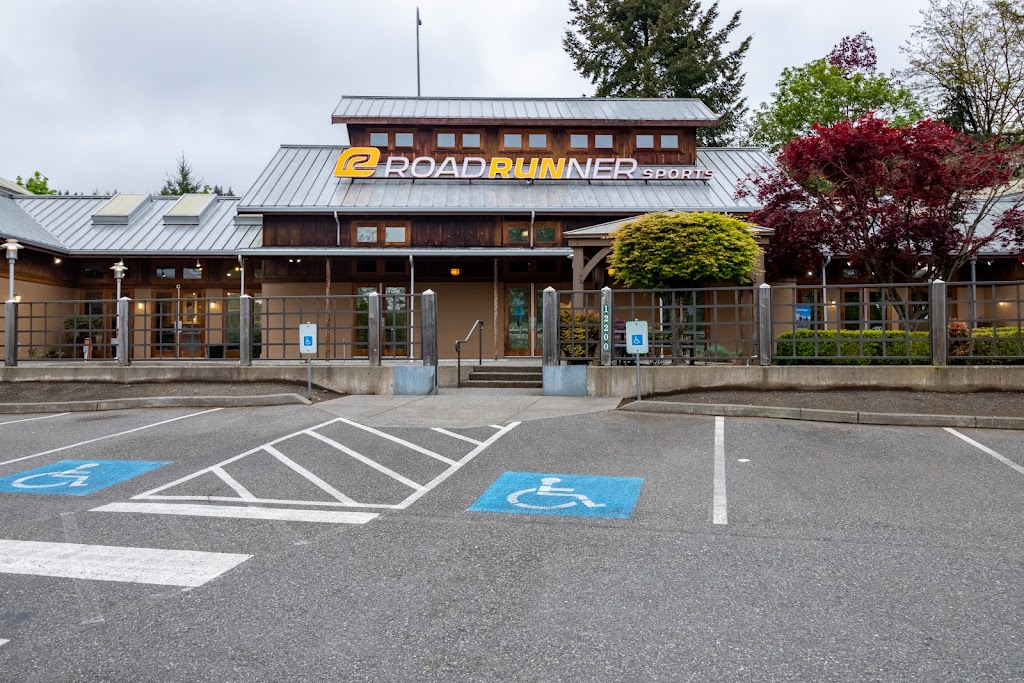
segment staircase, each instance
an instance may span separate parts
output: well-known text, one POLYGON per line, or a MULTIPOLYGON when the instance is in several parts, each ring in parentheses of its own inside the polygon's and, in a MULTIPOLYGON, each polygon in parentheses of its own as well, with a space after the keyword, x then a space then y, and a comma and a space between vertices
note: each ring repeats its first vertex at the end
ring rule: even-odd
POLYGON ((543 387, 542 376, 542 366, 475 366, 471 368, 468 380, 463 380, 461 384, 462 388, 499 388, 522 389, 538 389, 543 387))

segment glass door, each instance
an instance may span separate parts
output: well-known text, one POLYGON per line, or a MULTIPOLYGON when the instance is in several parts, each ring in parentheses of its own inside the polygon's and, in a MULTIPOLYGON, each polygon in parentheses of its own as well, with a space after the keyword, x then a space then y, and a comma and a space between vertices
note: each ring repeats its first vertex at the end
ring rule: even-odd
POLYGON ((373 292, 381 294, 382 327, 380 336, 382 357, 401 357, 409 355, 410 324, 409 297, 405 286, 382 286, 376 287, 357 287, 356 292, 358 296, 355 307, 355 341, 354 356, 365 356, 368 352, 368 336, 369 314, 368 295, 373 292))
POLYGON ((156 357, 190 358, 206 356, 205 314, 203 303, 198 297, 198 291, 182 296, 180 289, 174 292, 155 292, 153 323, 151 335, 152 355, 156 357))
POLYGON ((506 287, 506 333, 505 356, 541 356, 543 351, 542 309, 543 303, 543 290, 546 285, 528 284, 506 287))

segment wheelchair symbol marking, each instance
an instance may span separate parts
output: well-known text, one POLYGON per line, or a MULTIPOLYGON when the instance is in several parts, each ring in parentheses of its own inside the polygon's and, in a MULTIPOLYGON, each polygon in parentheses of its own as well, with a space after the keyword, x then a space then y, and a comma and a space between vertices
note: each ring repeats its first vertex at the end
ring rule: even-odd
POLYGON ((99 466, 99 463, 86 463, 72 469, 56 472, 48 472, 30 475, 15 480, 11 483, 12 487, 26 489, 51 488, 64 486, 77 487, 85 486, 91 472, 84 471, 99 466), (50 477, 63 480, 54 483, 42 484, 30 484, 25 482, 44 477, 50 477))
POLYGON ((563 481, 557 477, 546 477, 541 479, 541 483, 539 487, 520 490, 508 495, 507 501, 511 504, 524 509, 546 510, 568 508, 580 504, 590 508, 606 507, 604 503, 595 503, 585 495, 575 493, 573 488, 556 487, 552 485, 563 481), (519 501, 520 496, 534 492, 538 496, 545 496, 567 498, 574 499, 564 503, 548 505, 535 505, 519 501))

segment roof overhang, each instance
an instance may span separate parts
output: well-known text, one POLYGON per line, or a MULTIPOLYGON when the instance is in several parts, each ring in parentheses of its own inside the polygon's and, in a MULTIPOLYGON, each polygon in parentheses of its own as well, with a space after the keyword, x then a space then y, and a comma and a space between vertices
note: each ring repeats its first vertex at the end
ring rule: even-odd
POLYGON ((491 258, 510 257, 572 257, 572 249, 563 247, 513 248, 482 248, 478 247, 448 248, 415 247, 405 248, 319 247, 262 247, 236 250, 235 254, 246 256, 315 256, 328 257, 332 256, 347 257, 483 257, 491 258))

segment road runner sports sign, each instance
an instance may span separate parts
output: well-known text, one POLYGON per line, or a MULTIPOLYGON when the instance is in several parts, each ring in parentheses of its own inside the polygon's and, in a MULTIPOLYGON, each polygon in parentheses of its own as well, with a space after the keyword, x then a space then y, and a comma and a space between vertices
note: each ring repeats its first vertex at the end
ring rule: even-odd
POLYGON ((467 157, 460 161, 450 155, 440 160, 426 156, 409 159, 399 156, 388 156, 382 164, 380 150, 375 147, 354 147, 343 150, 339 156, 334 173, 336 177, 357 178, 469 179, 507 179, 620 180, 709 180, 714 177, 714 170, 679 166, 641 166, 635 159, 612 157, 585 159, 539 157, 523 158, 493 157, 488 160, 481 157, 467 157))

